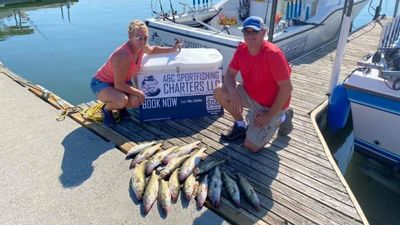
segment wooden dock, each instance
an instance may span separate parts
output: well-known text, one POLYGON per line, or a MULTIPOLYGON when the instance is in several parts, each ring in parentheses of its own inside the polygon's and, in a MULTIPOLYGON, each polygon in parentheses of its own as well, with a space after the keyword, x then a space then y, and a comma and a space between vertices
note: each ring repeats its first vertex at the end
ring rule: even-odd
MULTIPOLYGON (((291 105, 295 113, 293 120, 294 124, 294 131, 287 137, 275 135, 270 144, 258 153, 253 154, 244 149, 239 143, 225 143, 220 141, 220 133, 226 131, 233 123, 232 117, 229 115, 169 121, 142 123, 137 120, 137 112, 132 111, 132 119, 128 121, 122 121, 113 129, 84 120, 79 113, 73 113, 69 115, 84 126, 92 130, 104 138, 110 140, 125 152, 137 143, 155 140, 164 141, 164 146, 181 145, 201 139, 203 145, 208 145, 208 158, 224 157, 229 159, 227 165, 232 171, 244 174, 254 186, 259 196, 262 206, 260 211, 256 211, 244 201, 242 207, 238 209, 231 204, 229 200, 223 198, 220 208, 214 208, 208 204, 207 206, 233 224, 352 224, 369 224, 326 147, 325 143, 314 126, 311 112, 327 99, 327 94, 334 59, 336 43, 333 43, 293 62, 292 74, 293 92, 291 105)), ((375 51, 381 30, 380 23, 372 23, 349 37, 341 72, 341 81, 351 71, 355 68, 357 60, 366 54, 375 51)), ((57 107, 61 105, 55 97, 47 100, 57 107)), ((33 89, 34 94, 41 95, 41 90, 33 89)), ((80 104, 80 108, 84 108, 93 103, 80 104)), ((61 106, 68 107, 65 102, 61 106)))

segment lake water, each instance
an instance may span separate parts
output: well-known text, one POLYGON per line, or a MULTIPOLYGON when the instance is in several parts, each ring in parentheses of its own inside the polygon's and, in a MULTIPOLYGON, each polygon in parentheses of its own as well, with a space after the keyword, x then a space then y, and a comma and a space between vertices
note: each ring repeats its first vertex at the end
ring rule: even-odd
MULTIPOLYGON (((130 20, 137 19, 144 19, 152 16, 151 9, 151 2, 159 9, 157 0, 98 0, 94 1, 86 0, 74 1, 69 7, 65 4, 48 6, 44 8, 22 8, 18 11, 7 11, 0 9, 0 61, 17 74, 52 91, 73 104, 95 100, 89 88, 89 81, 95 71, 101 66, 112 51, 119 45, 127 40, 127 27, 130 20)), ((365 174, 365 166, 368 160, 355 152, 347 170, 346 178, 371 224, 400 224, 400 197, 398 193, 365 174)), ((359 27, 371 20, 374 11, 367 6, 354 21, 354 27, 359 27)), ((382 12, 392 17, 396 0, 383 0, 382 12)), ((191 4, 192 0, 170 0, 176 9, 182 8, 177 2, 183 2, 191 4)), ((169 1, 163 0, 165 10, 169 9, 169 1)), ((373 0, 371 5, 375 8, 380 0, 373 0)))

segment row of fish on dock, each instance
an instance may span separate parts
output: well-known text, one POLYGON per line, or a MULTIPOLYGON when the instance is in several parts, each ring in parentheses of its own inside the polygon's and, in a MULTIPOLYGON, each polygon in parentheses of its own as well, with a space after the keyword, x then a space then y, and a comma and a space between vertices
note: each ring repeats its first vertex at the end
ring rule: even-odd
POLYGON ((221 171, 220 166, 225 163, 225 159, 214 159, 202 162, 200 161, 207 156, 205 153, 207 147, 199 147, 200 141, 196 141, 192 143, 182 146, 174 146, 165 150, 162 149, 162 143, 157 143, 155 141, 137 145, 130 150, 126 155, 126 159, 132 159, 130 166, 133 172, 130 184, 137 199, 143 203, 144 209, 144 214, 148 213, 157 199, 165 214, 168 214, 171 202, 176 204, 181 188, 186 200, 190 201, 192 195, 196 196, 198 208, 202 208, 207 198, 214 207, 219 207, 221 195, 224 186, 229 197, 236 206, 240 208, 240 194, 242 193, 250 202, 257 211, 261 208, 257 194, 247 179, 240 174, 236 172, 237 181, 229 175, 227 171, 221 171))

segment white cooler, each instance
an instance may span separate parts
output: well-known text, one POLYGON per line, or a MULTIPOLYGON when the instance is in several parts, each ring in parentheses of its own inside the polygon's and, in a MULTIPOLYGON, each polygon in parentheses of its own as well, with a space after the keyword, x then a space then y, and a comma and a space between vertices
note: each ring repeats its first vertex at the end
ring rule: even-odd
POLYGON ((142 62, 144 66, 138 75, 137 85, 145 94, 145 103, 139 108, 139 120, 144 121, 190 118, 211 115, 219 115, 223 113, 221 106, 217 103, 213 96, 213 91, 216 86, 222 82, 222 71, 221 66, 222 60, 222 56, 218 50, 214 49, 196 48, 197 49, 183 48, 180 52, 152 55, 145 55, 142 62))

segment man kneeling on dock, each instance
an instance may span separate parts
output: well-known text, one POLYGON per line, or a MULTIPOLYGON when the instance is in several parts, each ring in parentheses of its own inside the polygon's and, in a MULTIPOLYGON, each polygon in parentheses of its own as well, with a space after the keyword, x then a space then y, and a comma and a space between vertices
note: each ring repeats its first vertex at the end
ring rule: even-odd
POLYGON ((252 152, 256 152, 263 148, 269 141, 275 132, 279 128, 278 135, 286 135, 290 133, 293 127, 292 122, 293 113, 292 109, 288 107, 290 102, 292 87, 290 79, 291 70, 285 57, 282 52, 276 45, 264 40, 266 31, 262 18, 251 16, 244 21, 242 31, 245 43, 240 43, 234 55, 224 76, 224 84, 217 87, 214 91, 214 96, 221 106, 231 114, 235 120, 234 127, 226 134, 222 134, 221 138, 228 141, 239 139, 244 139, 244 146, 252 152), (247 116, 248 125, 242 114, 244 107, 249 109, 247 116), (236 77, 239 71, 242 77, 243 83, 236 83, 236 77))

